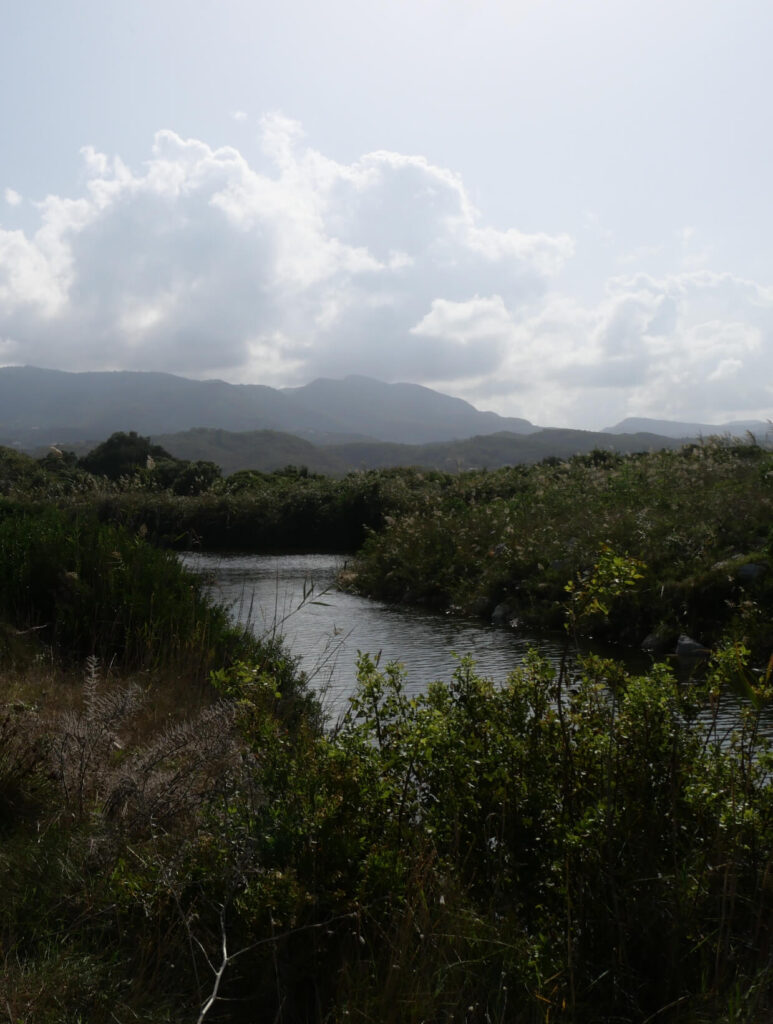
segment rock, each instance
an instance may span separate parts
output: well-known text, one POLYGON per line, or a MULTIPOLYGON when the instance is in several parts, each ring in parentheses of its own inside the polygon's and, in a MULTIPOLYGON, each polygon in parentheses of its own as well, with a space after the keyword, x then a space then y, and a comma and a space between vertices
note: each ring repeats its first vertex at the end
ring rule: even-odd
POLYGON ((513 611, 509 605, 505 603, 499 603, 494 609, 491 616, 491 620, 493 624, 500 625, 508 623, 513 616, 513 611))
POLYGON ((667 653, 673 644, 673 632, 665 627, 658 627, 646 636, 640 645, 642 650, 654 656, 659 656, 667 653))
POLYGON ((749 562, 738 567, 736 571, 736 576, 739 582, 746 585, 756 582, 766 574, 767 570, 767 566, 760 563, 749 562))
POLYGON ((681 634, 677 640, 675 652, 677 657, 681 660, 688 661, 695 661, 705 659, 709 657, 711 653, 709 649, 685 634, 681 634))
POLYGON ((768 571, 768 566, 765 562, 756 563, 749 561, 743 563, 743 555, 738 555, 713 563, 712 570, 726 572, 740 583, 746 585, 754 583, 761 579, 768 571))

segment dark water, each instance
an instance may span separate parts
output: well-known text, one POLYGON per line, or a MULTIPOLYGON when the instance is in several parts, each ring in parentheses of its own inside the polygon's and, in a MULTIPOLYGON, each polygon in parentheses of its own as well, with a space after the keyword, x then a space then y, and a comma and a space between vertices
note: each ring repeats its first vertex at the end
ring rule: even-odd
MULTIPOLYGON (((275 632, 284 635, 289 651, 300 658, 301 664, 325 699, 327 709, 334 718, 340 714, 355 683, 358 651, 380 657, 380 664, 398 660, 405 668, 409 692, 422 691, 432 680, 449 680, 461 656, 472 656, 481 675, 502 683, 533 646, 550 659, 560 661, 564 637, 539 635, 400 607, 337 591, 334 578, 346 559, 331 555, 294 555, 272 556, 238 555, 185 555, 186 565, 207 576, 213 593, 242 622, 249 623, 258 636, 275 632)), ((650 661, 638 652, 624 651, 637 668, 646 669, 650 661)), ((603 651, 620 657, 623 648, 603 651)))
MULTIPOLYGON (((345 557, 332 555, 287 555, 275 556, 186 554, 182 559, 190 568, 205 575, 214 596, 260 636, 275 633, 283 635, 290 652, 299 659, 333 721, 345 711, 348 697, 355 687, 358 651, 380 658, 380 665, 396 660, 405 667, 407 692, 421 692, 433 680, 449 681, 461 656, 472 656, 479 674, 500 683, 523 661, 528 650, 536 648, 542 656, 559 663, 563 650, 564 636, 540 634, 409 609, 338 591, 335 586, 336 575, 345 563, 345 557)), ((650 657, 632 648, 588 645, 588 650, 623 661, 630 671, 645 672, 651 665, 650 657)), ((723 695, 715 725, 718 739, 724 741, 739 724, 739 701, 730 693, 723 695)), ((762 733, 773 740, 773 709, 767 709, 760 724, 762 733)), ((690 670, 673 663, 683 683, 687 683, 690 670)))

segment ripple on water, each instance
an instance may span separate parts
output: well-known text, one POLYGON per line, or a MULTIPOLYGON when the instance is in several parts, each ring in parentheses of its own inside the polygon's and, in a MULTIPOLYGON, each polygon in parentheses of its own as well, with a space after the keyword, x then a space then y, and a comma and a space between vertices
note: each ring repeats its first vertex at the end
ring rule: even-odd
MULTIPOLYGON (((471 655, 480 674, 501 684, 533 647, 553 662, 561 661, 563 638, 493 627, 486 624, 388 604, 337 590, 334 583, 346 557, 328 554, 262 555, 184 554, 183 561, 190 568, 205 575, 214 596, 230 610, 237 620, 248 625, 259 635, 279 633, 319 691, 331 716, 336 719, 346 708, 346 702, 355 685, 358 651, 379 657, 382 665, 395 660, 405 667, 407 692, 421 692, 433 680, 449 680, 461 657, 471 655)), ((608 648, 599 653, 624 658, 633 671, 646 671, 650 658, 637 651, 608 648)), ((730 694, 723 702, 718 727, 726 733, 738 724, 738 704, 730 694)), ((773 721, 765 731, 773 733, 773 721)))

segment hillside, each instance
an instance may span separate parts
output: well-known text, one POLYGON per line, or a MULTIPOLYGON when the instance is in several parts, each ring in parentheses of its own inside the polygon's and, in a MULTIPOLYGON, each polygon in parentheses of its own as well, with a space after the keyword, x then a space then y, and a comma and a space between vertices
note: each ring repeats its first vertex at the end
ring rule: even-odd
POLYGON ((193 461, 202 460, 216 462, 226 475, 242 469, 254 469, 269 472, 290 464, 306 466, 311 472, 337 475, 358 470, 409 466, 450 471, 466 469, 494 469, 509 465, 534 463, 551 456, 564 459, 576 454, 601 449, 623 453, 679 447, 679 441, 651 434, 610 435, 598 432, 549 429, 526 435, 503 432, 437 444, 411 445, 388 442, 360 442, 316 446, 305 440, 286 433, 267 431, 236 433, 221 430, 197 429, 177 434, 155 435, 153 439, 176 457, 193 461))
POLYGON ((176 433, 196 428, 212 428, 238 432, 262 430, 285 431, 319 443, 368 439, 404 443, 423 443, 449 440, 504 430, 522 433, 538 429, 526 421, 479 411, 467 402, 412 384, 389 384, 363 377, 349 377, 341 381, 317 381, 302 388, 279 390, 261 385, 236 385, 220 381, 197 381, 162 373, 117 372, 72 373, 28 367, 0 367, 0 443, 23 448, 101 440, 116 431, 135 430, 143 435, 176 433))
POLYGON ((378 445, 354 443, 331 446, 324 449, 355 468, 385 468, 403 465, 411 465, 449 471, 468 469, 494 469, 509 465, 534 463, 548 457, 565 458, 599 449, 623 453, 654 450, 680 446, 678 441, 650 434, 611 435, 588 431, 553 429, 546 429, 524 436, 504 432, 440 444, 416 445, 378 445))
POLYGON ((408 383, 390 384, 362 376, 349 376, 342 380, 318 379, 303 387, 283 390, 281 392, 304 409, 330 416, 331 410, 345 410, 347 429, 352 432, 401 443, 426 443, 504 431, 517 434, 528 434, 539 430, 526 419, 500 416, 492 412, 481 412, 469 403, 422 386, 408 383))
POLYGON ((155 435, 153 440, 177 458, 192 461, 202 460, 217 463, 226 476, 245 468, 268 472, 291 465, 305 466, 313 472, 333 475, 346 473, 351 467, 338 459, 334 452, 314 445, 309 441, 289 433, 268 430, 237 433, 218 429, 198 428, 183 433, 155 435))

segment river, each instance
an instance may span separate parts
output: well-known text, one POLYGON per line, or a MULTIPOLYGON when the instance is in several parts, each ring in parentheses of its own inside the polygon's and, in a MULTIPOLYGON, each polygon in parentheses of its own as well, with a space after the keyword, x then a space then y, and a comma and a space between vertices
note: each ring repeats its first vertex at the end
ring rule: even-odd
MULTIPOLYGON (((547 658, 559 662, 563 649, 563 636, 539 634, 392 605, 337 590, 335 577, 346 561, 342 556, 323 554, 284 555, 280 556, 185 554, 185 565, 206 577, 211 592, 242 623, 247 624, 259 635, 280 633, 320 694, 332 720, 340 715, 355 684, 358 651, 380 658, 381 664, 397 660, 404 665, 408 692, 420 692, 433 680, 449 680, 461 656, 471 655, 480 674, 501 683, 534 646, 547 658)), ((644 654, 626 648, 606 648, 601 653, 625 658, 628 665, 645 671, 650 661, 644 654)))

